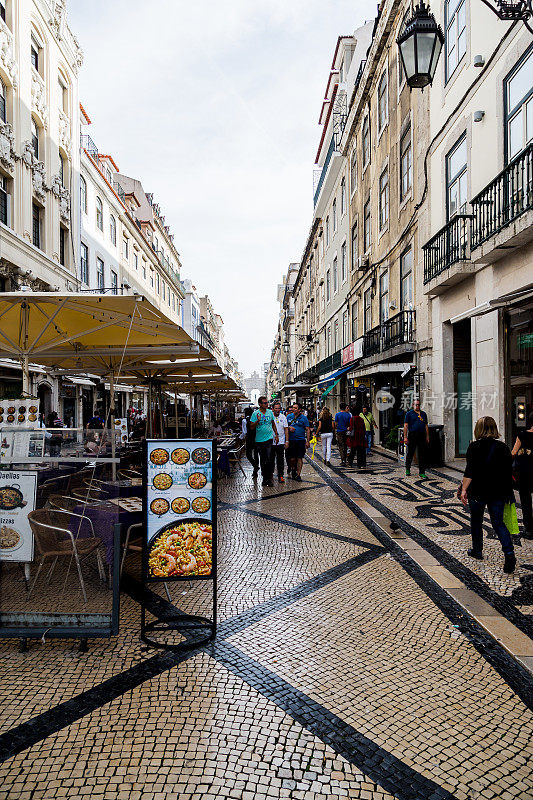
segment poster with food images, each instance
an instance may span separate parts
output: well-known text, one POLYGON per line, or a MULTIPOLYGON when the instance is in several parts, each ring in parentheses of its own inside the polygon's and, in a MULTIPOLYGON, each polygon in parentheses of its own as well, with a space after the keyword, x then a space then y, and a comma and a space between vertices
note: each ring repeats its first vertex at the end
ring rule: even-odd
POLYGON ((195 579, 212 577, 213 569, 214 512, 212 508, 217 499, 213 495, 214 470, 213 457, 213 442, 209 440, 148 440, 146 444, 146 508, 145 576, 147 580, 195 579))
POLYGON ((34 428, 39 426, 38 420, 39 402, 38 398, 26 398, 17 400, 0 400, 0 427, 4 428, 15 427, 19 428, 21 427, 34 428))
POLYGON ((127 418, 114 418, 114 425, 116 441, 117 445, 119 444, 123 444, 128 442, 128 425, 127 418))
POLYGON ((37 482, 37 472, 2 471, 0 475, 0 561, 27 562, 33 561, 34 539, 27 515, 35 509, 37 482))

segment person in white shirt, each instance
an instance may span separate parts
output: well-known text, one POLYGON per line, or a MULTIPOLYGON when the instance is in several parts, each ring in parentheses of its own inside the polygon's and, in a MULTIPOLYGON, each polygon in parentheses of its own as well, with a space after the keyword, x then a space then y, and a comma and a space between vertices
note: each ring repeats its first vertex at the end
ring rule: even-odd
POLYGON ((274 423, 278 436, 278 442, 272 446, 272 473, 274 472, 274 468, 277 467, 278 479, 281 484, 285 482, 284 476, 285 450, 289 447, 288 424, 287 418, 281 411, 281 403, 275 402, 272 407, 274 418, 274 423))

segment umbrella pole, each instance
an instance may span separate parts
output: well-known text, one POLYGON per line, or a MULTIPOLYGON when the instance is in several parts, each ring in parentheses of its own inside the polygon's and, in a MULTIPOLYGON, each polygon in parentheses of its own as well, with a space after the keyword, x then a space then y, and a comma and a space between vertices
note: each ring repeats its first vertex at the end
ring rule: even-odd
POLYGON ((193 403, 192 397, 193 399, 192 391, 190 394, 190 437, 192 440, 193 436, 193 408, 192 401, 193 403))
POLYGON ((162 389, 160 384, 158 397, 159 399, 159 420, 160 434, 160 438, 164 438, 164 432, 163 409, 163 402, 162 389))
POLYGON ((115 420, 115 408, 114 385, 114 374, 111 370, 110 377, 110 417, 111 439, 111 452, 113 461, 112 464, 112 478, 114 482, 116 479, 116 464, 114 460, 116 456, 115 420))
POLYGON ((148 386, 148 403, 147 426, 147 438, 152 438, 152 390, 151 381, 149 381, 148 386))
POLYGON ((179 438, 178 435, 178 413, 177 396, 177 392, 175 388, 174 393, 174 405, 175 427, 175 431, 176 439, 179 438))
POLYGON ((22 394, 24 398, 29 397, 30 394, 29 389, 29 358, 26 353, 23 357, 23 366, 22 394))
MULTIPOLYGON (((208 393, 208 430, 210 430, 212 426, 211 415, 211 395, 212 394, 208 393)), ((216 415, 216 407, 215 409, 215 417, 216 415)))

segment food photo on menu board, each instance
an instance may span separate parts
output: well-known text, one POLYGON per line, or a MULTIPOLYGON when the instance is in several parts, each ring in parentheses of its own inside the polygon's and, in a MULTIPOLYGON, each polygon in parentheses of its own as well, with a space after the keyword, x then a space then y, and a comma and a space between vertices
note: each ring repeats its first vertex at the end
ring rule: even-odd
POLYGON ((27 562, 33 560, 33 548, 34 544, 33 535, 28 519, 28 514, 34 510, 37 484, 37 474, 33 472, 5 472, 0 472, 0 560, 6 561, 27 562))
POLYGON ((38 398, 26 398, 28 399, 10 400, 4 400, 0 401, 0 427, 6 428, 11 426, 16 427, 38 427, 38 418, 39 402, 38 398))
POLYGON ((185 579, 210 577, 212 573, 213 505, 213 453, 211 441, 158 440, 147 442, 147 511, 147 579, 185 579))

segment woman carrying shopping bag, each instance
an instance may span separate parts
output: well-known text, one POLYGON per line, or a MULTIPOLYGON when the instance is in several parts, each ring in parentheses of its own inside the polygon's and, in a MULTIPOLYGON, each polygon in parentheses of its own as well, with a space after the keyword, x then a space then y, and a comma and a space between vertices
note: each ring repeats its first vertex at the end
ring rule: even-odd
POLYGON ((316 436, 320 438, 322 445, 324 463, 328 466, 331 466, 330 462, 331 454, 331 449, 333 437, 333 418, 331 413, 327 407, 324 407, 320 414, 318 425, 316 431, 316 436))
POLYGON ((487 415, 477 421, 474 430, 475 441, 470 443, 466 456, 466 466, 461 488, 460 498, 464 506, 469 505, 470 511, 472 547, 467 554, 473 558, 483 560, 483 531, 482 527, 485 508, 488 510, 492 526, 498 537, 504 554, 504 572, 513 573, 517 562, 510 532, 504 521, 504 515, 507 523, 513 532, 517 530, 516 509, 514 502, 511 452, 505 443, 498 441, 499 434, 495 420, 487 415))

